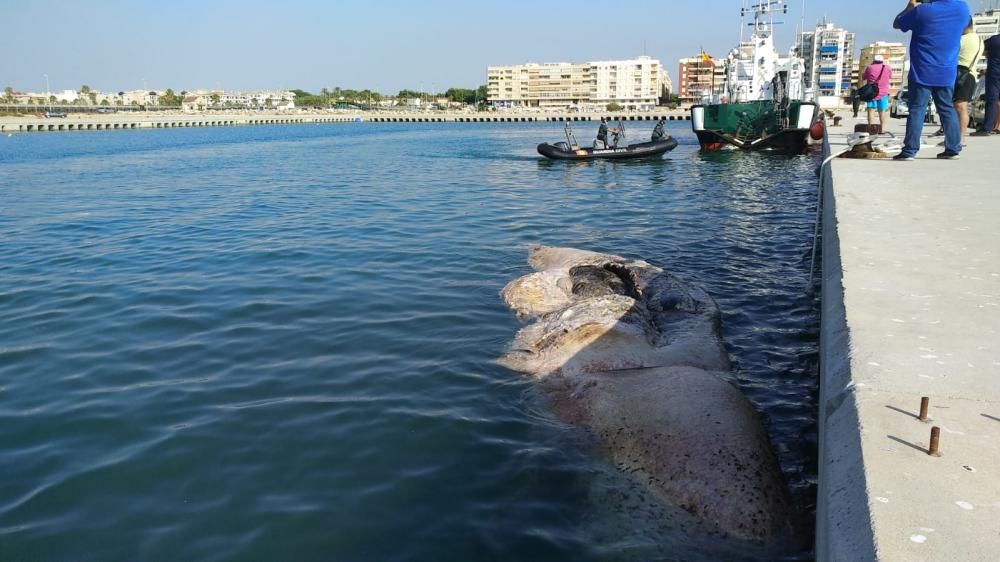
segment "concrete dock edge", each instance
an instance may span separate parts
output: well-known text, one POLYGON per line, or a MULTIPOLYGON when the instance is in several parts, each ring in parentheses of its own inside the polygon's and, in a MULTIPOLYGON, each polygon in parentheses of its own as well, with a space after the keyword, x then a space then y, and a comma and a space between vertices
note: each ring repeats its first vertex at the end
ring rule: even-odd
MULTIPOLYGON (((890 120, 887 133, 874 139, 875 154, 835 159, 823 170, 822 265, 818 474, 815 555, 819 561, 994 561, 1000 559, 1000 446, 1000 279, 1000 206, 998 138, 968 137, 958 160, 938 158, 944 149, 932 126, 926 126, 916 159, 895 162, 886 157, 901 149, 905 121, 890 120), (924 403, 929 404, 928 416, 919 415, 924 403)), ((848 150, 856 121, 848 118, 841 127, 829 127, 825 149, 827 155, 848 150)))
MULTIPOLYGON (((871 520, 860 437, 860 419, 851 376, 850 349, 850 334, 847 324, 843 285, 834 180, 831 163, 821 169, 822 195, 822 246, 820 360, 820 390, 818 410, 819 439, 815 555, 818 561, 850 560, 862 562, 876 559, 876 546, 871 520)), ((824 161, 832 153, 828 135, 823 144, 824 161)))

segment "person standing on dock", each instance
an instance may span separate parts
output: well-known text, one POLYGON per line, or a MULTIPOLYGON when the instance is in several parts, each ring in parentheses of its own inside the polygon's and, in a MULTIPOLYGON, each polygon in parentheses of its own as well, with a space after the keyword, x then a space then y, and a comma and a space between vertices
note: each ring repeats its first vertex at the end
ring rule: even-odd
POLYGON ((870 129, 875 120, 874 116, 877 111, 879 116, 880 133, 885 131, 887 127, 889 114, 889 86, 893 68, 884 63, 883 55, 877 54, 873 56, 873 61, 864 71, 862 79, 867 83, 873 83, 877 85, 878 91, 878 96, 867 103, 867 119, 870 129))
POLYGON ((666 136, 665 127, 665 121, 662 117, 655 126, 651 136, 651 141, 656 142, 660 141, 666 136))
POLYGON ((910 43, 910 54, 911 64, 908 79, 908 104, 910 111, 908 116, 903 150, 893 159, 901 161, 913 160, 921 146, 921 135, 929 98, 933 97, 945 134, 945 150, 936 156, 941 159, 957 159, 961 150, 961 137, 957 113, 953 103, 961 36, 971 16, 967 3, 963 0, 933 0, 928 3, 922 3, 917 0, 908 0, 905 8, 894 18, 893 27, 904 32, 912 32, 910 43))
POLYGON ((961 39, 957 70, 957 76, 954 89, 954 100, 960 124, 961 144, 965 147, 965 138, 970 119, 969 106, 973 99, 977 84, 974 70, 977 62, 984 49, 984 44, 982 40, 974 31, 974 23, 971 17, 961 39))
POLYGON ((987 70, 984 78, 986 82, 985 91, 985 116, 981 129, 970 136, 988 136, 992 134, 997 134, 1000 129, 1000 124, 997 120, 1000 103, 1000 35, 995 35, 985 40, 985 50, 987 58, 987 70))

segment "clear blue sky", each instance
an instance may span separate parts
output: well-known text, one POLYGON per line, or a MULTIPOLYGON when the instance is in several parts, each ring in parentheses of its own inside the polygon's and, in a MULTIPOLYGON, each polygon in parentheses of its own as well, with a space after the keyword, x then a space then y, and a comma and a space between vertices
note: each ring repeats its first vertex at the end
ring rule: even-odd
MULTIPOLYGON (((272 88, 301 88, 312 91, 336 86, 393 93, 403 88, 442 91, 449 87, 474 87, 485 82, 486 65, 630 58, 644 52, 661 60, 675 82, 679 57, 692 56, 702 47, 715 56, 722 56, 738 41, 740 0, 525 1, 375 0, 160 0, 3 0, 0 9, 0 87, 9 85, 20 91, 44 91, 47 73, 53 90, 76 89, 84 83, 98 90, 223 88, 229 90, 272 88)), ((875 40, 908 41, 908 37, 890 28, 892 18, 905 4, 904 0, 806 0, 804 17, 807 28, 823 17, 856 33, 859 47, 875 40)), ((802 0, 789 0, 789 13, 777 34, 778 48, 786 52, 802 19, 802 0)), ((968 0, 973 11, 979 8, 980 0, 968 0)))

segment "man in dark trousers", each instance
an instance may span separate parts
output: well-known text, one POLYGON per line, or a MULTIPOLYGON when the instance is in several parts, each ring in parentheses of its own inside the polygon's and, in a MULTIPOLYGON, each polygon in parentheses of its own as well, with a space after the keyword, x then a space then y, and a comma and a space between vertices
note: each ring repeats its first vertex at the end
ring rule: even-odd
POLYGON ((651 141, 654 142, 662 140, 666 134, 665 131, 665 120, 661 118, 656 125, 651 136, 651 141))
MULTIPOLYGON (((607 149, 608 147, 607 137, 609 130, 606 118, 602 117, 594 146, 594 148, 607 149)), ((617 128, 611 128, 610 132, 615 135, 615 145, 616 147, 619 132, 617 128)))
POLYGON ((941 159, 957 159, 961 150, 960 127, 956 110, 953 103, 961 36, 971 16, 967 3, 963 0, 933 0, 923 3, 916 0, 908 0, 907 5, 894 20, 893 27, 904 32, 911 32, 910 53, 911 64, 908 79, 908 101, 909 111, 903 150, 893 159, 899 161, 913 160, 921 146, 921 135, 929 98, 933 97, 945 134, 945 150, 936 156, 941 159))
POLYGON ((987 58, 987 71, 984 80, 986 80, 985 93, 985 112, 984 121, 980 130, 971 134, 971 136, 985 136, 996 134, 997 126, 998 100, 1000 100, 1000 35, 994 35, 985 41, 985 51, 987 58))
POLYGON ((606 119, 602 117, 600 121, 599 129, 596 137, 596 141, 593 148, 607 149, 607 139, 608 129, 606 119))

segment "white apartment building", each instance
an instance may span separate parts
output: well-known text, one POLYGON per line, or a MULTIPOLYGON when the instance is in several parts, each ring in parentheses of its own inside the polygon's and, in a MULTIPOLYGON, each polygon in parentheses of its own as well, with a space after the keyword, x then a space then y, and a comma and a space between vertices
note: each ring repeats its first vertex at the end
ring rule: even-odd
POLYGON ((56 103, 65 104, 71 104, 75 102, 80 98, 80 94, 76 91, 67 89, 60 92, 52 92, 45 96, 47 101, 50 99, 49 96, 55 96, 56 103))
POLYGON ((138 90, 120 92, 118 97, 121 101, 121 105, 128 106, 138 106, 157 105, 159 96, 156 91, 138 90))
POLYGON ((265 109, 294 109, 295 93, 290 91, 227 92, 222 90, 198 90, 185 94, 182 103, 182 108, 187 111, 198 111, 208 109, 238 108, 265 109))
POLYGON ((593 77, 596 82, 596 92, 594 96, 598 103, 609 103, 614 101, 624 106, 649 103, 655 106, 659 99, 672 89, 669 77, 658 61, 642 55, 636 59, 612 61, 596 61, 588 63, 593 77))
POLYGON ((825 21, 818 24, 814 31, 800 33, 796 43, 795 52, 804 62, 804 78, 806 91, 811 91, 821 106, 839 104, 840 100, 850 95, 855 43, 855 34, 825 21))
POLYGON ((505 66, 490 66, 487 70, 487 99, 495 107, 533 107, 555 109, 569 108, 586 109, 601 109, 613 102, 627 109, 649 109, 655 107, 671 88, 669 77, 658 60, 645 56, 634 59, 611 61, 595 61, 583 63, 533 63, 505 66))

